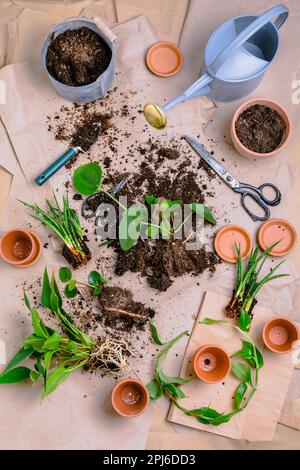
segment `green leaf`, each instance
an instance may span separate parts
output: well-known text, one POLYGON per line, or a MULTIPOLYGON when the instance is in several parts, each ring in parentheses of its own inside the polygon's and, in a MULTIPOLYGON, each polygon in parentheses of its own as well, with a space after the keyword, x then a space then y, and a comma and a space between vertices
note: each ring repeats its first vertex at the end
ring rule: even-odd
POLYGON ((54 391, 70 374, 74 369, 74 367, 64 368, 66 367, 60 366, 50 374, 47 378, 42 395, 42 399, 44 398, 54 391))
POLYGON ((101 183, 102 177, 102 170, 98 163, 93 162, 91 163, 85 164, 76 169, 73 175, 73 182, 76 189, 80 194, 86 195, 90 195, 95 193, 99 187, 101 183))
POLYGON ((67 298, 74 298, 78 293, 78 289, 75 287, 74 289, 70 290, 69 285, 64 289, 64 293, 67 298))
POLYGON ((30 302, 26 293, 25 291, 24 293, 24 300, 25 304, 29 311, 30 309, 30 312, 32 308, 30 302))
POLYGON ((42 376, 41 374, 34 369, 33 368, 30 372, 30 378, 33 383, 37 382, 42 376))
POLYGON ((156 400, 160 398, 163 394, 163 391, 161 386, 159 382, 155 379, 151 380, 146 386, 151 400, 156 400))
POLYGON ((252 379, 251 370, 249 366, 249 365, 242 363, 235 363, 234 365, 233 363, 232 370, 233 374, 242 382, 249 383, 252 387, 252 379))
POLYGON ((30 357, 34 350, 30 346, 28 349, 24 349, 24 347, 22 347, 11 359, 6 366, 2 373, 3 374, 7 372, 12 369, 21 362, 25 360, 30 357))
POLYGON ((214 426, 218 426, 225 423, 229 422, 232 416, 232 414, 230 413, 228 414, 222 414, 214 419, 211 423, 214 426))
POLYGON ((212 408, 208 407, 201 407, 201 408, 190 410, 187 412, 185 413, 188 414, 190 416, 199 417, 208 421, 210 421, 222 415, 219 412, 212 408))
POLYGON ((62 337, 59 333, 55 332, 54 332, 52 336, 47 339, 44 343, 43 348, 46 351, 52 351, 57 350, 59 346, 62 339, 62 337))
POLYGON ((72 274, 71 270, 67 267, 61 267, 59 270, 59 277, 60 281, 65 283, 66 282, 70 281, 72 278, 72 274))
POLYGON ((123 251, 127 251, 134 246, 140 235, 141 231, 141 214, 139 213, 132 214, 134 205, 126 210, 123 211, 121 220, 119 226, 119 239, 120 245, 123 251))
POLYGON ((264 365, 264 361, 262 355, 259 350, 255 347, 257 362, 255 361, 254 347, 251 343, 246 341, 242 341, 243 346, 241 350, 240 350, 232 356, 238 356, 246 360, 250 363, 252 367, 256 368, 257 365, 258 369, 262 367, 264 365))
POLYGON ((235 404, 237 409, 239 409, 242 401, 247 390, 247 384, 243 382, 237 387, 235 394, 235 404))
POLYGON ((34 309, 31 310, 32 322, 33 328, 35 335, 41 338, 48 338, 48 336, 49 336, 46 328, 42 322, 37 311, 34 309))
POLYGON ((243 309, 241 309, 241 313, 237 323, 239 328, 243 331, 245 332, 249 331, 249 330, 251 323, 251 318, 249 314, 243 309))
POLYGON ((5 372, 7 373, 2 373, 0 376, 0 384, 22 382, 29 379, 30 377, 30 369, 26 367, 18 367, 5 372))
POLYGON ((180 377, 176 377, 168 376, 161 370, 159 371, 158 372, 158 376, 162 383, 167 384, 165 385, 170 384, 183 385, 189 382, 189 380, 184 379, 180 377))
POLYGON ((227 322, 227 320, 217 320, 207 317, 206 317, 198 323, 206 325, 223 324, 226 324, 227 322))
POLYGON ((51 350, 53 351, 47 351, 44 356, 44 362, 46 374, 48 374, 47 373, 51 367, 51 361, 53 356, 55 352, 55 350, 51 350))
POLYGON ((105 284, 109 281, 101 275, 98 271, 91 271, 88 276, 88 280, 89 284, 95 285, 100 283, 101 284, 105 284))
POLYGON ((151 239, 152 238, 156 238, 159 232, 159 228, 150 224, 151 225, 148 225, 146 233, 147 233, 147 237, 151 239))
POLYGON ((93 293, 95 296, 100 295, 100 292, 101 294, 103 288, 102 285, 95 285, 93 288, 93 293))
POLYGON ((77 280, 75 279, 71 279, 71 280, 67 286, 67 287, 69 291, 73 291, 77 285, 77 280))
POLYGON ((165 384, 165 386, 175 397, 180 399, 185 398, 185 395, 180 388, 176 387, 177 386, 171 383, 167 383, 169 384, 165 384))
POLYGON ((158 335, 157 329, 155 325, 151 320, 149 323, 151 335, 151 338, 154 344, 161 346, 165 344, 167 344, 161 341, 158 335))
POLYGON ((212 224, 216 224, 216 221, 210 210, 205 206, 203 204, 197 203, 193 203, 189 204, 189 206, 190 210, 198 215, 199 215, 206 220, 212 223, 212 224))
POLYGON ((150 205, 155 204, 153 205, 157 204, 158 200, 158 198, 152 195, 146 195, 145 198, 146 202, 150 205))
POLYGON ((51 289, 50 282, 47 270, 47 268, 45 268, 43 278, 43 284, 42 288, 41 301, 42 305, 48 308, 51 308, 50 300, 51 294, 51 289))
POLYGON ((35 351, 40 352, 42 353, 45 340, 45 338, 38 337, 35 335, 30 335, 23 343, 24 349, 27 350, 27 347, 34 350, 35 351))

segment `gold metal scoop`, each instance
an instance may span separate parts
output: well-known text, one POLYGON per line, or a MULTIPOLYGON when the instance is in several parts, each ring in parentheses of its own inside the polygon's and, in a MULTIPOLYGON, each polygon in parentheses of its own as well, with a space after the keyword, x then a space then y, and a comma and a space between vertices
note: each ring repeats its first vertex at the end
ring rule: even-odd
POLYGON ((151 126, 157 129, 164 129, 167 125, 167 120, 166 115, 164 111, 160 105, 153 103, 149 103, 145 105, 144 110, 144 114, 147 121, 151 126))

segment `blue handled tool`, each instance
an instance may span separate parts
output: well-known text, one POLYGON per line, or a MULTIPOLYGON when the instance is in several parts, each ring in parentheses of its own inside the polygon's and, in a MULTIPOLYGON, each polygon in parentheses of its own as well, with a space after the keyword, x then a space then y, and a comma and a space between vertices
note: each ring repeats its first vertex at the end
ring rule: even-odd
POLYGON ((65 152, 53 163, 38 176, 35 179, 35 183, 40 186, 41 186, 48 181, 51 176, 52 176, 65 165, 80 152, 84 152, 83 151, 80 147, 71 147, 65 152))

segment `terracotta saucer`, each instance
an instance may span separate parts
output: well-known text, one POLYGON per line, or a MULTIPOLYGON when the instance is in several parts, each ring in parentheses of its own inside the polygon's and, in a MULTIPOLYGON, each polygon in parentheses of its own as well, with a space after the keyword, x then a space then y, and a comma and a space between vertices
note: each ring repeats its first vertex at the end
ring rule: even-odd
POLYGON ((228 225, 222 228, 217 234, 214 241, 214 247, 219 257, 226 261, 230 263, 236 263, 237 259, 236 246, 240 246, 242 260, 248 257, 251 251, 252 247, 252 242, 251 237, 247 230, 240 226, 231 224, 233 225, 228 225))
POLYGON ((181 52, 177 46, 173 43, 164 41, 165 42, 159 42, 151 46, 148 50, 146 56, 146 62, 148 67, 150 71, 156 75, 163 77, 169 77, 174 75, 181 69, 183 62, 183 57, 181 52))
POLYGON ((297 241, 297 235, 296 231, 294 227, 291 223, 284 219, 276 218, 278 219, 271 219, 264 223, 260 228, 257 236, 258 242, 262 250, 264 250, 274 243, 280 240, 280 243, 271 250, 270 255, 275 256, 284 256, 288 254, 295 248, 297 241))

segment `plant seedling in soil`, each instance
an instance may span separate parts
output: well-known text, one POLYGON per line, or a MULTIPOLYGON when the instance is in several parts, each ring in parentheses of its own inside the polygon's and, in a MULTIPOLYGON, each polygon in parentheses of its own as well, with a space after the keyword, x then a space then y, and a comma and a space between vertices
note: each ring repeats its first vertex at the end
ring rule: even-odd
POLYGON ((91 289, 95 296, 100 295, 104 284, 105 284, 109 281, 103 277, 99 272, 95 271, 91 271, 88 276, 88 283, 84 283, 73 278, 72 273, 70 269, 66 267, 61 267, 59 271, 59 277, 60 281, 64 283, 68 283, 65 288, 64 292, 67 298, 74 298, 78 293, 77 286, 85 286, 91 289))
POLYGON ((61 297, 54 275, 50 281, 46 268, 44 274, 41 301, 42 305, 49 309, 56 318, 63 332, 59 332, 49 327, 43 322, 38 313, 30 304, 28 297, 24 294, 25 304, 31 313, 33 333, 24 340, 21 348, 10 361, 0 375, 0 384, 19 382, 29 380, 36 382, 41 379, 44 385, 42 394, 42 398, 46 397, 56 389, 58 385, 77 369, 84 368, 96 371, 108 372, 117 376, 127 368, 127 358, 132 352, 126 342, 109 337, 101 338, 94 340, 81 330, 75 326, 70 316, 64 311, 61 297), (35 362, 32 369, 18 365, 28 358, 32 358, 35 362))
POLYGON ((252 311, 257 302, 256 297, 262 287, 269 282, 275 279, 288 276, 288 274, 274 274, 283 263, 284 261, 281 262, 271 269, 268 274, 261 279, 258 278, 264 265, 271 251, 280 241, 274 243, 261 253, 258 247, 251 253, 245 267, 243 267, 243 263, 241 258, 240 247, 236 245, 237 254, 238 256, 236 282, 231 301, 225 309, 226 316, 234 319, 238 326, 247 326, 247 330, 250 328, 251 320, 253 316, 252 311))
POLYGON ((85 242, 82 228, 79 219, 75 210, 70 207, 67 195, 63 197, 63 208, 60 207, 55 194, 53 194, 55 205, 52 205, 47 199, 46 201, 49 211, 47 213, 35 204, 30 204, 20 201, 24 206, 33 210, 38 215, 30 214, 33 218, 46 225, 61 239, 64 244, 62 254, 71 265, 75 269, 82 265, 86 264, 91 258, 91 254, 85 242))
MULTIPOLYGON (((259 370, 263 365, 263 358, 247 331, 247 325, 242 325, 239 327, 234 326, 245 339, 242 342, 242 348, 233 355, 232 358, 241 358, 245 362, 234 362, 232 366, 232 373, 240 382, 234 393, 233 406, 232 411, 225 413, 221 413, 209 406, 205 406, 197 409, 190 410, 180 405, 179 400, 186 397, 181 387, 189 381, 180 377, 170 377, 165 374, 162 369, 162 365, 163 361, 170 350, 181 338, 189 333, 185 331, 172 340, 166 342, 162 342, 158 335, 155 325, 150 324, 152 341, 159 346, 166 346, 157 356, 155 362, 155 372, 154 379, 146 385, 151 399, 156 400, 164 395, 168 397, 173 404, 184 413, 189 416, 193 417, 202 424, 218 426, 229 421, 235 415, 243 411, 247 406, 253 397, 258 387, 259 370)), ((219 323, 229 323, 225 320, 216 320, 209 318, 205 318, 201 323, 208 325, 213 325, 219 323)))

